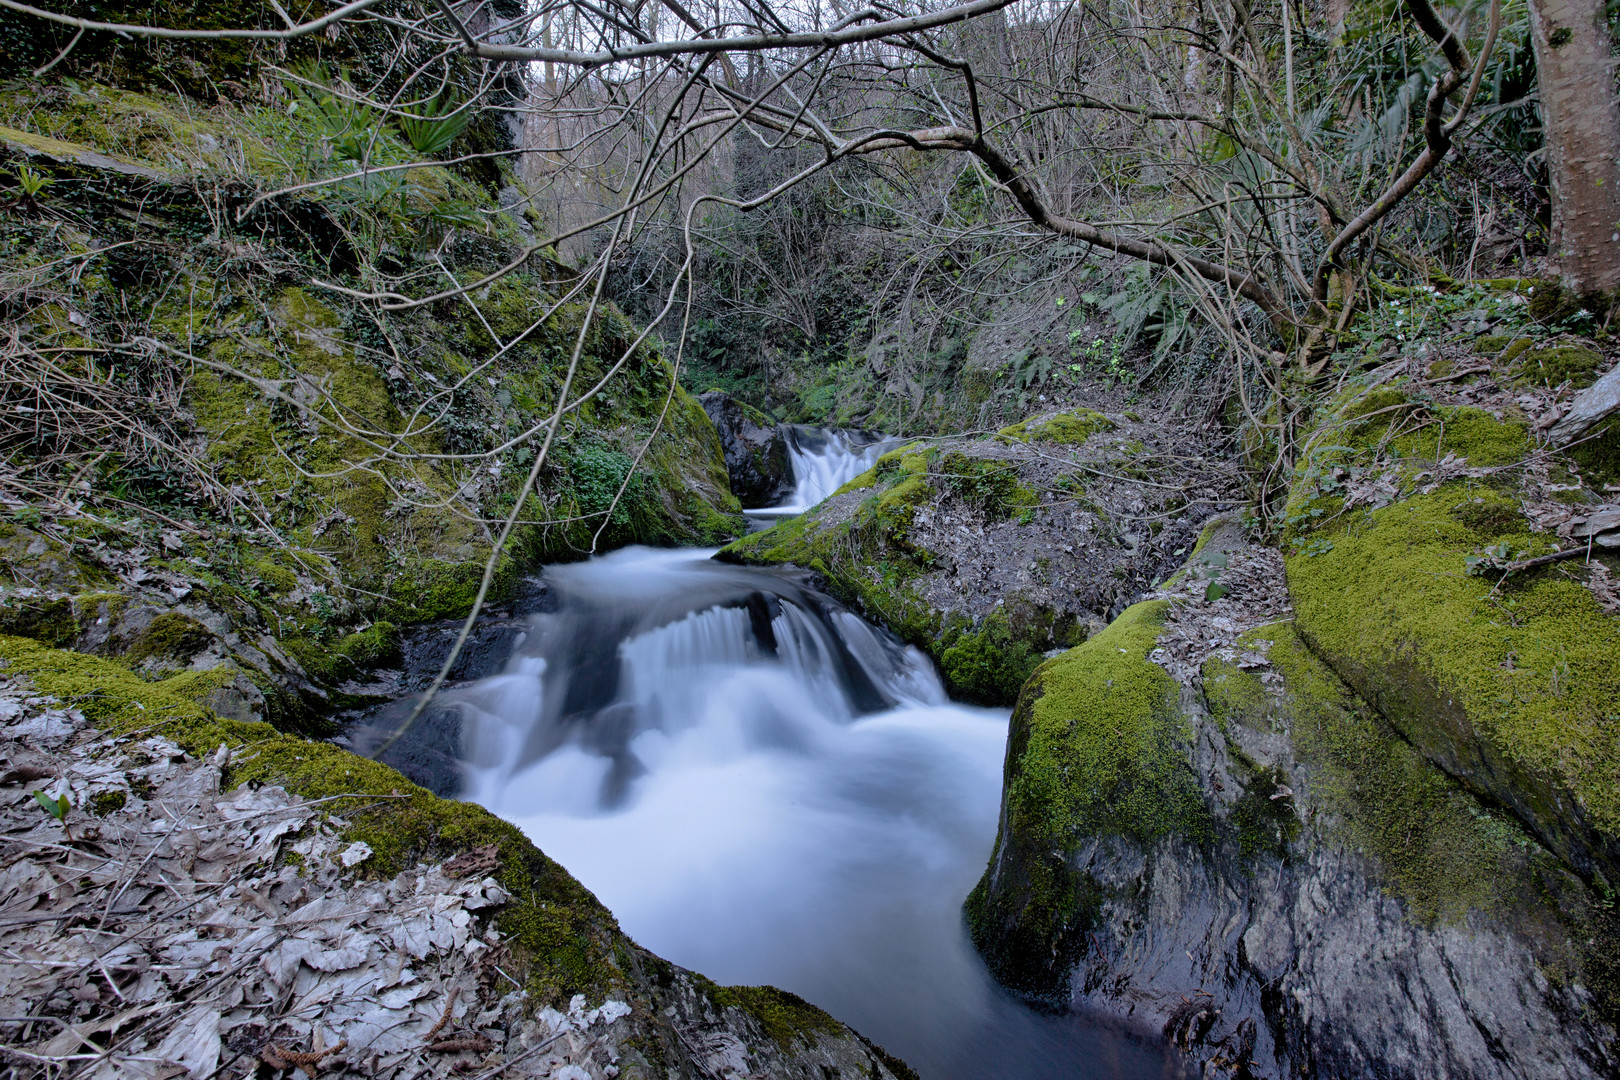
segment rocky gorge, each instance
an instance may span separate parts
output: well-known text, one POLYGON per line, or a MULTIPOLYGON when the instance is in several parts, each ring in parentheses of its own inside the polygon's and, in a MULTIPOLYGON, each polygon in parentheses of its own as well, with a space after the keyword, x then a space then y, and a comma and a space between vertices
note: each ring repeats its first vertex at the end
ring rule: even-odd
MULTIPOLYGON (((468 798, 470 708, 433 711, 384 764, 367 756, 451 654, 470 611, 483 613, 448 680, 463 705, 492 678, 542 680, 573 663, 553 746, 526 729, 505 756, 528 765, 587 745, 605 765, 597 818, 659 766, 673 735, 625 708, 641 669, 684 692, 720 666, 666 629, 679 626, 749 678, 798 663, 797 699, 839 699, 798 728, 744 729, 771 751, 833 744, 872 716, 947 729, 954 703, 1010 711, 993 845, 979 883, 949 897, 988 972, 1052 1029, 1113 1031, 1163 1069, 1252 1077, 1611 1077, 1620 1075, 1620 428, 1596 402, 1617 379, 1613 337, 1573 318, 1577 300, 1531 278, 1392 292, 1347 331, 1352 356, 1332 380, 1290 387, 1287 451, 1243 426, 1244 400, 1211 410, 1076 375, 1048 400, 1012 399, 992 426, 894 433, 870 466, 803 513, 752 532, 741 510, 777 506, 793 492, 791 431, 745 400, 683 384, 678 353, 589 291, 556 249, 536 249, 531 197, 516 169, 413 164, 398 190, 371 181, 257 197, 305 183, 303 151, 335 138, 306 112, 133 85, 115 72, 0 86, 0 162, 46 179, 0 239, 7 322, 0 600, 0 809, 7 820, 0 880, 0 1040, 15 1075, 296 1075, 908 1079, 910 1066, 816 1003, 768 986, 723 986, 638 944, 602 902, 528 833, 468 798), (713 549, 699 588, 574 624, 563 601, 641 588, 633 565, 595 557, 635 547, 713 549), (360 271, 368 244, 417 289, 393 296, 360 271), (1425 336, 1399 344, 1376 312, 1424 310, 1425 336), (1552 434, 1584 415, 1574 444, 1552 434)), ((946 798, 894 806, 863 790, 872 817, 950 817, 946 798)))

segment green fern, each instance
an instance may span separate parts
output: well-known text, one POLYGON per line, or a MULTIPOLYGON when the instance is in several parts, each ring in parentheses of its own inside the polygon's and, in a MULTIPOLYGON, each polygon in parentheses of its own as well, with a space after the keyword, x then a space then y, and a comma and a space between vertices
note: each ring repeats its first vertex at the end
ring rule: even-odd
POLYGON ((436 98, 415 110, 418 116, 400 116, 395 119, 405 139, 417 153, 432 156, 440 155, 466 128, 472 119, 470 110, 457 111, 455 103, 447 98, 436 98))

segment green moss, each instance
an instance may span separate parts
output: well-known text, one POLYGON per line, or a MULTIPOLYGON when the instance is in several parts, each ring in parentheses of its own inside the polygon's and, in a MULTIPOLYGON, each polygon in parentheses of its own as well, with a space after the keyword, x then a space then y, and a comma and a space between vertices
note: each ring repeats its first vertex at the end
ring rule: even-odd
POLYGON ((1525 424, 1498 420, 1483 410, 1470 407, 1434 409, 1438 421, 1396 441, 1396 447, 1402 454, 1434 460, 1436 456, 1451 452, 1460 453, 1472 466, 1489 466, 1509 464, 1520 460, 1534 447, 1525 424))
POLYGON ((1455 482, 1430 495, 1411 498, 1328 533, 1332 548, 1313 556, 1291 555, 1286 563, 1300 631, 1320 655, 1433 761, 1480 794, 1512 808, 1548 845, 1578 868, 1616 880, 1616 868, 1605 853, 1620 837, 1620 667, 1620 621, 1601 612, 1588 589, 1552 571, 1501 582, 1467 575, 1465 559, 1493 541, 1514 550, 1533 550, 1538 541, 1526 531, 1511 532, 1489 502, 1483 517, 1477 492, 1455 482))
POLYGON ((768 986, 741 986, 719 987, 711 984, 704 988, 709 989, 711 1000, 723 1007, 737 1007, 755 1019, 784 1052, 793 1053, 796 1043, 813 1048, 818 1034, 837 1036, 843 1032, 842 1025, 825 1012, 791 993, 768 986))
POLYGON ((1281 797, 1282 789, 1288 785, 1288 775, 1276 766, 1260 767, 1239 757, 1235 759, 1243 790, 1231 808, 1230 825, 1237 841, 1240 854, 1246 860, 1262 854, 1284 859, 1301 832, 1301 823, 1290 798, 1281 797))
POLYGON ((109 789, 96 792, 91 795, 87 807, 91 813, 98 817, 105 817, 123 808, 127 802, 127 793, 120 789, 109 789))
POLYGON ((1581 468, 1589 484, 1611 484, 1620 483, 1620 421, 1611 420, 1598 428, 1569 450, 1569 454, 1581 468))
MULTIPOLYGON (((1512 339, 1507 335, 1494 334, 1481 336, 1474 341, 1474 349, 1478 354, 1489 357, 1494 357, 1502 352, 1512 339)), ((1441 374, 1443 373, 1431 369, 1431 374, 1441 374)))
POLYGON ((1229 732, 1235 723, 1259 731, 1271 731, 1280 721, 1275 700, 1268 692, 1258 675, 1218 656, 1213 656, 1204 663, 1201 674, 1205 699, 1211 716, 1223 732, 1229 732))
POLYGON ((269 558, 259 558, 250 561, 246 567, 247 571, 258 578, 274 592, 283 594, 295 589, 297 582, 297 578, 295 573, 269 558))
POLYGON ((168 612, 158 616, 132 640, 125 654, 125 659, 133 664, 149 659, 174 661, 184 663, 207 648, 214 640, 212 633, 197 620, 176 612, 168 612))
POLYGON ((1351 841, 1374 860, 1387 889, 1407 902, 1419 921, 1460 922, 1471 910, 1503 915, 1516 893, 1531 842, 1511 818, 1488 810, 1365 705, 1284 624, 1252 632, 1241 643, 1264 652, 1284 677, 1284 701, 1297 751, 1317 772, 1315 793, 1325 800, 1351 841))
POLYGON ((976 703, 995 704, 1015 700, 1021 687, 1041 661, 1041 654, 1031 647, 1028 641, 1016 638, 1005 614, 998 611, 987 618, 976 632, 962 633, 940 656, 940 666, 948 688, 954 697, 976 703))
POLYGON ((1539 385, 1556 387, 1568 382, 1578 389, 1592 385, 1605 363, 1603 356, 1589 346, 1574 344, 1564 344, 1551 347, 1526 351, 1517 368, 1518 377, 1539 385))
POLYGON ((1097 636, 1039 667, 1022 693, 1009 740, 1008 826, 1022 835, 1057 845, 1071 844, 1075 835, 1121 833, 1147 843, 1170 832, 1196 832, 1207 824, 1192 779, 1179 748, 1187 732, 1175 705, 1176 685, 1166 671, 1146 658, 1155 646, 1167 601, 1147 601, 1130 607, 1097 636))
POLYGON ((1026 420, 1002 429, 996 434, 1004 440, 1048 442, 1063 445, 1080 445, 1096 432, 1112 430, 1116 425, 1104 415, 1088 408, 1077 408, 1034 423, 1026 420))
POLYGON ((1535 339, 1527 337, 1520 337, 1513 340, 1503 349, 1499 358, 1503 363, 1511 363, 1535 345, 1535 339))
POLYGON ((344 658, 357 668, 364 670, 400 662, 400 632, 398 627, 388 621, 379 621, 367 629, 343 637, 332 648, 333 653, 344 658))
MULTIPOLYGON (((390 583, 391 600, 386 610, 392 620, 406 622, 463 616, 471 609, 481 583, 485 567, 482 562, 451 562, 434 558, 426 558, 406 566, 390 583)), ((515 560, 505 555, 499 561, 488 599, 499 600, 508 595, 516 583, 518 570, 515 560)))
MULTIPOLYGON (((1019 510, 1038 505, 1038 499, 1033 491, 1019 481, 1016 463, 994 459, 978 458, 956 452, 944 456, 937 464, 937 473, 944 488, 966 504, 984 513, 993 519, 1004 518, 1019 510)), ((922 477, 913 477, 910 482, 917 482, 922 477)))
POLYGON ((1491 539, 1524 533, 1525 524, 1517 501, 1495 491, 1482 490, 1452 507, 1450 514, 1461 524, 1482 538, 1491 539))
POLYGON ((281 734, 265 724, 222 720, 191 698, 178 678, 149 684, 119 665, 95 657, 50 649, 25 639, 0 636, 0 657, 9 673, 26 677, 38 690, 79 708, 95 726, 111 734, 137 731, 169 737, 192 756, 211 754, 221 743, 237 749, 222 783, 229 788, 248 782, 283 785, 290 793, 311 800, 347 795, 327 805, 347 821, 343 838, 367 843, 375 853, 365 865, 369 873, 391 877, 419 859, 438 859, 492 843, 502 859, 496 877, 515 899, 495 917, 498 928, 515 946, 517 968, 531 994, 540 1002, 562 1003, 576 992, 595 1000, 626 985, 624 956, 631 947, 606 909, 564 870, 533 846, 517 828, 473 804, 441 799, 409 782, 395 770, 327 744, 281 734))
POLYGON ((1118 838, 1145 845, 1174 834, 1201 841, 1213 836, 1213 826, 1186 757, 1187 726, 1177 707, 1177 683, 1147 658, 1157 641, 1167 601, 1147 601, 1130 607, 1094 638, 1037 668, 1021 694, 1009 730, 1002 824, 989 868, 965 906, 972 937, 999 981, 1033 995, 1064 996, 1069 971, 1103 897, 1102 888, 1074 864, 1082 845, 1118 838))
POLYGON ((65 645, 75 641, 82 629, 76 613, 74 601, 70 598, 6 597, 0 609, 0 632, 32 638, 50 645, 65 645))

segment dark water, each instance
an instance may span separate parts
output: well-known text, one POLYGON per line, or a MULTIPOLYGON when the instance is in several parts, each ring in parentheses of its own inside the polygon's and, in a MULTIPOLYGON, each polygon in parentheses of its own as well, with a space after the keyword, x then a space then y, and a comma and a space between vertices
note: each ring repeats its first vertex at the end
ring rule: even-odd
POLYGON ((928 1080, 1167 1077, 1184 1075, 1180 1058, 1159 1044, 1102 1024, 1034 1012, 992 983, 966 937, 959 905, 982 871, 994 837, 1007 713, 950 703, 929 662, 787 575, 714 563, 707 552, 634 549, 546 572, 547 603, 515 636, 504 672, 455 690, 463 794, 515 823, 609 905, 626 931, 656 953, 726 984, 777 984, 818 1004, 908 1061, 928 1080))

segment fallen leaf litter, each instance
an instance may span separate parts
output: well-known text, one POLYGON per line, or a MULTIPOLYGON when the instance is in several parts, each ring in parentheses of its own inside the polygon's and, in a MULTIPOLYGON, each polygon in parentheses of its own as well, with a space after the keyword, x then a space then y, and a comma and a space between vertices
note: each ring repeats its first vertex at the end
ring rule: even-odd
POLYGON ((577 995, 567 1011, 526 1007, 524 993, 499 967, 500 940, 485 917, 510 899, 489 874, 498 862, 492 850, 478 849, 383 880, 363 880, 368 845, 344 842, 332 800, 301 801, 277 786, 219 791, 230 748, 196 761, 166 738, 146 733, 112 740, 93 730, 81 715, 0 676, 0 961, 0 1054, 16 1075, 167 1078, 251 1075, 260 1065, 303 1078, 351 1071, 388 1079, 422 1076, 550 1076, 560 1080, 603 1080, 617 1075, 615 1039, 631 1006, 611 999, 592 1009, 577 995), (67 798, 72 808, 65 823, 42 811, 34 793, 67 798))

